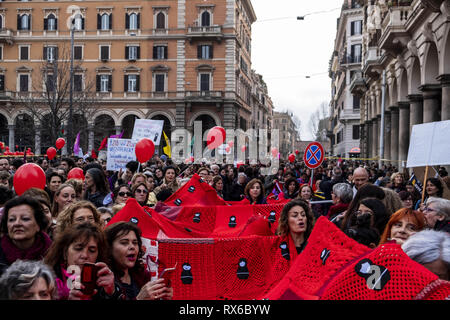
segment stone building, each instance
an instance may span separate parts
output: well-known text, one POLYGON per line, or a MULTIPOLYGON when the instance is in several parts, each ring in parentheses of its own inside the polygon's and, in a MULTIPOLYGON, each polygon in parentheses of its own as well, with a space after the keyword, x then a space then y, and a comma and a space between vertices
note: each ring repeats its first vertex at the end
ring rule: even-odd
MULTIPOLYGON (((68 62, 70 55, 62 55, 71 51, 71 26, 74 25, 73 70, 73 95, 86 94, 92 88, 93 106, 89 114, 83 111, 76 99, 73 103, 73 133, 81 132, 81 145, 85 152, 98 148, 104 136, 124 132, 123 138, 131 138, 135 118, 163 120, 165 133, 170 137, 172 130, 182 128, 192 131, 195 120, 203 122, 203 132, 214 126, 222 126, 226 129, 246 129, 256 125, 270 128, 272 104, 262 79, 252 71, 251 49, 252 25, 256 16, 250 0, 223 0, 197 1, 176 0, 142 1, 31 1, 0 1, 0 137, 14 152, 16 144, 21 151, 25 146, 33 149, 36 154, 43 153, 50 146, 54 145, 46 131, 52 118, 43 98, 50 82, 43 78, 41 71, 61 62, 68 62), (40 106, 39 114, 49 116, 40 120, 22 104, 25 97, 31 98, 40 106)), ((65 135, 69 124, 67 116, 60 119, 65 135)), ((68 96, 64 96, 66 110, 68 96)))
POLYGON ((278 150, 280 154, 281 159, 287 159, 289 155, 295 151, 296 143, 297 140, 300 140, 296 126, 293 120, 293 114, 289 112, 276 112, 276 110, 273 114, 273 129, 277 129, 279 132, 279 146, 278 150))
POLYGON ((364 7, 365 16, 363 28, 363 46, 362 73, 353 74, 350 87, 353 94, 361 96, 360 122, 361 128, 361 152, 364 157, 379 157, 390 160, 398 167, 404 167, 407 157, 412 125, 450 119, 450 0, 433 0, 363 1, 356 1, 364 7), (384 154, 380 155, 380 146, 383 92, 385 104, 384 147, 384 154), (385 75, 386 83, 383 87, 383 75, 385 75))

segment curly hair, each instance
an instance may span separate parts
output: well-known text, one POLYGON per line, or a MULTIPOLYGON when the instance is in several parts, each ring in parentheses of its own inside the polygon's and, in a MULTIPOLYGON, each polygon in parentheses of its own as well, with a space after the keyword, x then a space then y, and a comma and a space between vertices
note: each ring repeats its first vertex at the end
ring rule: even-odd
POLYGON ((58 215, 57 220, 56 234, 62 234, 66 229, 74 224, 73 217, 74 219, 74 213, 79 209, 85 208, 90 210, 93 214, 95 223, 96 225, 101 226, 102 224, 100 215, 97 209, 91 202, 87 201, 78 201, 80 202, 73 203, 67 207, 58 215))
POLYGON ((288 220, 289 216, 289 212, 293 207, 298 206, 302 207, 306 214, 307 221, 306 226, 306 230, 304 235, 304 239, 307 240, 312 231, 315 221, 314 215, 307 202, 301 199, 294 199, 287 203, 282 209, 278 223, 278 227, 276 233, 277 235, 282 236, 286 236, 290 233, 288 220))

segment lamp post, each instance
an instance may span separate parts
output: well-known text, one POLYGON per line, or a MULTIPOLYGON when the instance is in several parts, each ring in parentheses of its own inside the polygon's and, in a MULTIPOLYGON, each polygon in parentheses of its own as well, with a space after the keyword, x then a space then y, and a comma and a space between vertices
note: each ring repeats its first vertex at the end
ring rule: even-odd
POLYGON ((74 25, 75 19, 73 19, 72 22, 70 30, 71 34, 71 38, 70 59, 70 79, 69 102, 69 116, 68 123, 67 142, 69 156, 73 150, 72 143, 73 121, 73 65, 74 43, 74 25))

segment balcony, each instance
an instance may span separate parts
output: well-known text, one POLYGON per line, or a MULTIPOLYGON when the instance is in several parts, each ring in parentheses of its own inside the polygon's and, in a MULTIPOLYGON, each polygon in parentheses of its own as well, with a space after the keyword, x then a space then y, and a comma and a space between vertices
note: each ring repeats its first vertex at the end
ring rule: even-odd
POLYGON ((359 64, 362 62, 362 58, 361 55, 356 55, 354 56, 350 55, 346 55, 342 57, 340 61, 341 66, 353 64, 359 64))
POLYGON ((218 41, 220 43, 222 40, 224 36, 222 30, 222 26, 216 26, 189 26, 187 30, 187 37, 190 42, 191 42, 195 39, 197 40, 214 39, 218 41))
POLYGON ((382 22, 381 31, 381 37, 378 43, 380 48, 391 52, 395 54, 399 53, 405 47, 405 42, 409 41, 410 37, 406 29, 406 24, 412 10, 411 6, 403 6, 394 6, 389 8, 387 13, 382 22), (404 39, 403 41, 400 39, 404 39))
POLYGON ((6 43, 10 45, 14 44, 13 43, 13 34, 12 30, 3 28, 4 29, 0 29, 0 43, 6 43))
POLYGON ((355 95, 356 94, 362 95, 367 89, 367 87, 364 79, 361 72, 356 72, 353 76, 350 83, 349 89, 351 93, 355 95))
POLYGON ((380 49, 377 47, 369 47, 367 50, 365 57, 363 69, 363 74, 368 76, 369 77, 376 77, 382 68, 380 62, 380 49))

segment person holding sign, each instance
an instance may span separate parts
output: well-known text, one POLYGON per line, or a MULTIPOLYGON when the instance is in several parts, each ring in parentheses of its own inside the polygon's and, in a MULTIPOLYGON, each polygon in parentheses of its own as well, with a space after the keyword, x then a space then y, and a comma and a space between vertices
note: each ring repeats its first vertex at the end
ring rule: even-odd
POLYGON ((136 224, 129 222, 118 222, 107 227, 105 231, 108 244, 110 248, 109 253, 112 269, 116 279, 116 283, 120 289, 122 299, 127 300, 156 300, 158 299, 171 300, 173 296, 173 288, 165 286, 164 279, 152 281, 149 273, 146 269, 141 259, 144 253, 142 248, 141 231, 136 224))

